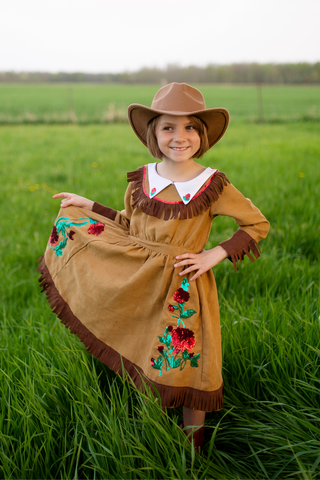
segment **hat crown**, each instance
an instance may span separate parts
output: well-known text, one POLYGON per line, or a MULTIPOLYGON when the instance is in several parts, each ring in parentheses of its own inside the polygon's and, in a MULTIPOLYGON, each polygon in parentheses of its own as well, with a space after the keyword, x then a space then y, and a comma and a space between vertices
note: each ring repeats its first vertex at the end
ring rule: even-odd
POLYGON ((204 98, 200 91, 193 87, 187 84, 174 82, 163 87, 157 92, 152 102, 151 108, 162 111, 169 112, 181 112, 188 113, 206 109, 204 98))

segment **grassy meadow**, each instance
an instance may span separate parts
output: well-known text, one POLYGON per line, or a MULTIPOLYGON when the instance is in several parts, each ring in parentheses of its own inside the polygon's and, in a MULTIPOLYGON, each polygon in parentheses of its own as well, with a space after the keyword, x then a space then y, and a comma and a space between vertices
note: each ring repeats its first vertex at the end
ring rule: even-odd
MULTIPOLYGON (((48 124, 71 123, 82 124, 123 122, 127 121, 126 109, 129 104, 134 103, 149 105, 160 85, 87 84, 41 84, 37 85, 29 84, 0 84, 0 124, 6 124, 43 123, 48 124)), ((255 122, 262 120, 275 123, 291 121, 320 121, 320 86, 286 86, 276 85, 272 86, 264 85, 259 89, 254 85, 237 86, 233 85, 212 85, 200 84, 195 86, 199 88, 205 97, 208 108, 222 106, 230 110, 232 120, 255 122)))
MULTIPOLYGON (((222 262, 215 270, 220 300, 224 365, 225 405, 221 412, 207 414, 205 444, 202 455, 195 454, 178 425, 182 417, 181 409, 161 411, 158 400, 138 392, 90 355, 80 341, 63 326, 51 311, 37 284, 36 259, 42 255, 59 207, 52 194, 59 191, 73 191, 118 209, 122 209, 127 173, 150 160, 148 153, 126 124, 49 126, 45 125, 1 126, 0 133, 1 222, 0 227, 0 306, 0 479, 63 478, 84 479, 116 478, 243 479, 314 479, 320 477, 320 383, 319 266, 320 232, 319 192, 320 163, 319 125, 311 122, 272 124, 231 123, 225 136, 203 159, 203 164, 223 171, 236 186, 260 208, 270 221, 272 227, 268 237, 261 245, 262 257, 253 264, 247 258, 236 274, 230 261, 222 262)), ((236 227, 232 219, 216 218, 208 242, 209 248, 231 236, 236 227)), ((149 102, 152 86, 138 100, 149 102)))

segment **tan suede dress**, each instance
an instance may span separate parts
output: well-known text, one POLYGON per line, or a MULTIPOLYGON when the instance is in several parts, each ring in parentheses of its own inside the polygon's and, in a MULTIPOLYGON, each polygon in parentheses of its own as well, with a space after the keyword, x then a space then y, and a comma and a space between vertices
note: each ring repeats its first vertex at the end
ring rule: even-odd
POLYGON ((182 405, 191 408, 207 411, 222 409, 223 399, 223 384, 219 309, 216 285, 212 269, 190 283, 188 274, 182 278, 174 267, 176 255, 189 252, 198 253, 205 248, 213 219, 218 215, 226 215, 234 218, 239 228, 231 239, 221 243, 234 264, 246 254, 253 260, 250 249, 257 259, 259 252, 258 241, 266 237, 270 224, 255 206, 231 185, 223 173, 216 171, 187 205, 183 205, 174 185, 167 186, 157 197, 150 199, 146 166, 128 174, 129 185, 125 197, 125 208, 121 213, 95 202, 93 211, 68 206, 60 211, 39 269, 41 275, 40 282, 54 311, 66 326, 81 339, 90 352, 116 372, 121 373, 123 366, 138 386, 151 383, 160 393, 162 405, 170 407, 182 405))

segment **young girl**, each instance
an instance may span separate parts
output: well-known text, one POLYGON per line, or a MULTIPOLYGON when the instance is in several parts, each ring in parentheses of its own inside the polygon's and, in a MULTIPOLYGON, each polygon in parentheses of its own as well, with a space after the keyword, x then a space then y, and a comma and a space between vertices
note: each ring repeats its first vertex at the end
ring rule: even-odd
MULTIPOLYGON (((52 308, 66 326, 81 339, 90 352, 116 372, 121 373, 122 364, 139 388, 143 381, 156 387, 161 396, 162 408, 182 406, 186 432, 192 434, 193 428, 204 425, 206 411, 221 410, 223 402, 223 386, 219 310, 217 292, 212 268, 228 257, 234 265, 247 254, 252 261, 259 256, 258 241, 266 237, 270 225, 259 210, 230 183, 225 174, 213 168, 206 168, 195 161, 220 140, 228 125, 229 117, 228 111, 222 108, 206 109, 202 93, 187 84, 172 83, 160 89, 153 100, 151 108, 136 104, 129 106, 128 113, 130 123, 136 135, 158 161, 139 168, 128 174, 128 187, 124 199, 125 209, 120 212, 74 194, 65 192, 53 196, 62 199, 60 211, 39 269, 42 274, 41 282, 52 308), (232 216, 239 227, 233 237, 210 250, 204 250, 213 220, 218 215, 232 216)), ((195 445, 201 445, 204 428, 196 428, 193 437, 195 445)))

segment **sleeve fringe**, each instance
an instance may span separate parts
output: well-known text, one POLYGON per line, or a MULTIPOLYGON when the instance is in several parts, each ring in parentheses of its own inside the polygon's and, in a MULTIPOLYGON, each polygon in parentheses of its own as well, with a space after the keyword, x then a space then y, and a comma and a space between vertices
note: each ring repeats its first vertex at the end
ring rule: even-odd
POLYGON ((233 262, 235 273, 237 270, 237 263, 240 259, 240 264, 242 264, 242 261, 244 257, 244 255, 247 255, 249 259, 253 262, 260 257, 261 251, 261 250, 257 242, 253 239, 249 242, 249 243, 240 249, 236 252, 230 255, 229 259, 233 262), (254 258, 250 252, 250 251, 254 254, 254 258))
POLYGON ((247 255, 252 262, 259 258, 261 253, 261 250, 256 240, 243 230, 239 228, 235 233, 230 239, 220 243, 219 245, 223 247, 227 251, 229 260, 233 262, 235 273, 237 270, 237 263, 239 260, 241 264, 245 255, 247 255))

